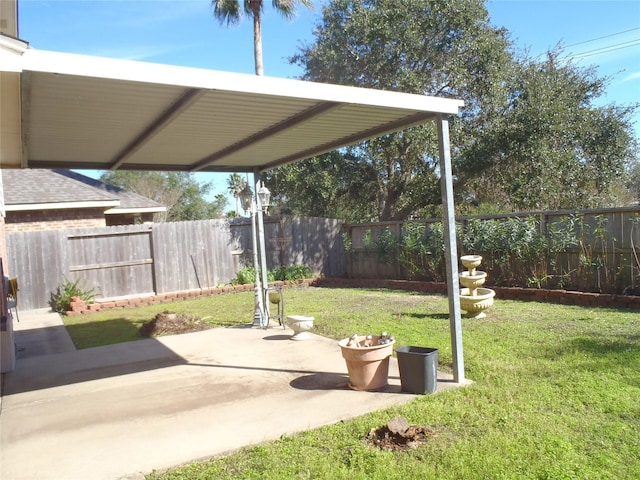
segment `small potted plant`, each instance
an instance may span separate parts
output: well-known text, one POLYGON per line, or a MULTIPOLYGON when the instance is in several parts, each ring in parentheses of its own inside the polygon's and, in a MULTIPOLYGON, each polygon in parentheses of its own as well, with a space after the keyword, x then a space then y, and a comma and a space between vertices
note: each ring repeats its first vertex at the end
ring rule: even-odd
POLYGON ((388 385, 388 378, 389 360, 393 352, 394 337, 382 332, 380 336, 369 335, 365 336, 353 335, 338 342, 349 373, 350 387, 355 390, 375 391, 385 389, 388 385))

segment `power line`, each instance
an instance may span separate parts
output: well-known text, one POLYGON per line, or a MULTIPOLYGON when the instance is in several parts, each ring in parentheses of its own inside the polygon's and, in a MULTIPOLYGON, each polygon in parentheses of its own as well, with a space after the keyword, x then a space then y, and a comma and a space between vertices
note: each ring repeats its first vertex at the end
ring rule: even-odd
MULTIPOLYGON (((604 46, 592 50, 588 50, 584 52, 572 53, 566 53, 563 58, 581 59, 596 55, 614 51, 635 46, 640 43, 640 38, 604 46)), ((581 45, 616 36, 640 30, 640 27, 630 29, 606 35, 583 41, 564 46, 562 46, 562 50, 566 52, 566 48, 581 45)), ((544 53, 540 53, 535 57, 538 58, 544 55, 544 53)))
POLYGON ((640 44, 640 39, 636 39, 629 41, 611 45, 588 51, 580 53, 573 54, 569 54, 568 57, 582 59, 591 56, 614 51, 635 46, 640 44))
POLYGON ((603 39, 631 32, 636 30, 640 30, 640 27, 636 27, 628 30, 622 31, 615 33, 587 40, 572 44, 566 46, 565 48, 579 45, 592 42, 603 39))

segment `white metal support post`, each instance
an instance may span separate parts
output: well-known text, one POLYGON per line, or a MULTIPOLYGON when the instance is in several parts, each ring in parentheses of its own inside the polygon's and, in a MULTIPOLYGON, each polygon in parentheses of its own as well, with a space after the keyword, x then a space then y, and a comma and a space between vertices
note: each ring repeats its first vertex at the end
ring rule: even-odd
POLYGON ((450 146, 448 117, 439 114, 437 122, 439 146, 439 157, 443 211, 443 220, 445 239, 445 258, 448 294, 453 370, 454 382, 459 383, 465 380, 462 336, 460 298, 455 218, 453 191, 453 179, 450 146))
POLYGON ((268 279, 267 274, 263 216, 263 208, 267 208, 269 204, 270 193, 267 188, 262 186, 260 180, 260 173, 259 169, 254 169, 254 191, 247 183, 240 193, 243 210, 250 210, 253 265, 255 274, 254 279, 254 317, 252 327, 267 328, 269 324, 268 279))
POLYGON ((260 268, 258 249, 257 213, 259 210, 257 207, 257 201, 252 196, 250 207, 251 227, 253 258, 253 263, 255 275, 254 282, 254 315, 252 327, 258 328, 262 328, 264 324, 264 319, 265 315, 264 310, 264 305, 261 285, 260 268))
POLYGON ((270 312, 269 311, 268 288, 268 275, 266 257, 266 249, 264 223, 263 212, 263 207, 259 193, 261 188, 260 171, 257 169, 254 170, 254 188, 257 208, 257 230, 260 258, 260 270, 262 274, 261 284, 262 288, 260 293, 262 308, 262 324, 263 328, 268 328, 270 312))

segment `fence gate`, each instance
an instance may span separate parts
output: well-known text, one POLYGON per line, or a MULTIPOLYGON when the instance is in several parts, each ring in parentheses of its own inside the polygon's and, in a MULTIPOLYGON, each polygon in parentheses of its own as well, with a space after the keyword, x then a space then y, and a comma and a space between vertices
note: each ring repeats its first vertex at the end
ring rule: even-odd
POLYGON ((67 241, 70 279, 75 280, 81 278, 81 286, 88 288, 94 288, 97 298, 110 298, 128 296, 136 296, 155 293, 152 233, 151 228, 146 230, 117 232, 72 234, 67 236, 67 241))

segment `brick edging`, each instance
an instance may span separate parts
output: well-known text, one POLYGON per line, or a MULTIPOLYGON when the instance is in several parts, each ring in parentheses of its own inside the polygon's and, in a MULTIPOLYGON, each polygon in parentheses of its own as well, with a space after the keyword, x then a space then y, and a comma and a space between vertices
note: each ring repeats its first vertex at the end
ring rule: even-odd
MULTIPOLYGON (((516 287, 488 287, 495 291, 497 298, 516 300, 546 302, 582 306, 591 306, 621 308, 640 310, 640 296, 615 295, 562 290, 539 289, 516 287)), ((314 279, 313 285, 318 286, 352 288, 384 288, 446 295, 447 287, 445 283, 439 282, 400 280, 372 279, 322 278, 314 279)))
MULTIPOLYGON (((100 311, 118 309, 131 308, 141 306, 153 305, 191 299, 208 297, 217 295, 244 292, 254 290, 254 284, 244 284, 242 285, 232 285, 216 288, 208 288, 195 290, 172 292, 140 297, 135 297, 124 299, 102 301, 100 300, 88 304, 78 297, 72 297, 70 305, 71 309, 64 314, 71 316, 100 311)), ((310 278, 294 282, 286 281, 281 281, 271 282, 268 286, 280 286, 286 288, 309 287, 316 279, 310 278)))
MULTIPOLYGON (((496 297, 505 299, 557 303, 571 305, 622 308, 640 310, 640 296, 631 296, 582 292, 562 290, 539 289, 516 287, 489 287, 496 291, 496 297)), ((165 293, 156 295, 87 304, 78 297, 72 297, 71 310, 65 313, 70 316, 106 310, 130 308, 147 305, 152 305, 190 299, 207 297, 217 295, 251 291, 255 288, 253 284, 240 285, 176 292, 165 293)), ((293 282, 286 281, 271 282, 269 286, 281 286, 285 288, 307 287, 312 286, 342 288, 380 288, 446 295, 448 286, 442 282, 378 279, 356 279, 316 277, 293 282)))

